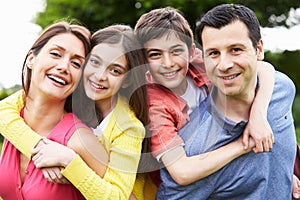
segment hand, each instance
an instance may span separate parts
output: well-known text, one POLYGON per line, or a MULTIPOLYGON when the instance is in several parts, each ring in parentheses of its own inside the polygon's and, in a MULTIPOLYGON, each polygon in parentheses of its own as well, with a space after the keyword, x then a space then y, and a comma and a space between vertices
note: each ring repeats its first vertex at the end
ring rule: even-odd
POLYGON ((137 199, 133 193, 131 193, 129 197, 129 200, 137 200, 137 199))
POLYGON ((48 168, 43 168, 41 169, 44 175, 44 179, 45 177, 49 182, 61 184, 70 184, 70 183, 61 173, 61 171, 59 167, 50 167, 48 168))
POLYGON ((43 142, 46 144, 37 147, 32 150, 32 159, 34 163, 34 164, 37 168, 54 167, 65 167, 75 158, 77 154, 71 149, 63 145, 45 138, 43 138, 43 142))
POLYGON ((256 117, 250 118, 248 123, 243 133, 243 142, 245 149, 247 149, 249 144, 249 137, 251 136, 253 139, 255 143, 255 148, 254 146, 253 151, 256 153, 267 152, 271 151, 273 143, 274 143, 274 136, 271 128, 266 118, 262 116, 258 118, 258 114, 255 114, 256 117))
POLYGON ((293 175, 293 184, 292 189, 293 199, 299 199, 300 197, 300 182, 297 176, 293 175))

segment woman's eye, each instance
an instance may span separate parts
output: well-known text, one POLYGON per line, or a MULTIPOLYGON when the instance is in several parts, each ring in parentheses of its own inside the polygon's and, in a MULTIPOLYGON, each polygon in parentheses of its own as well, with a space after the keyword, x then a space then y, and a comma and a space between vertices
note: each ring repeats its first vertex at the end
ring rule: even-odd
POLYGON ((50 52, 51 55, 57 57, 61 57, 60 53, 56 52, 57 51, 54 51, 50 52))
POLYGON ((77 69, 81 68, 81 64, 82 66, 81 62, 73 61, 71 62, 74 67, 75 65, 75 68, 79 68, 77 69))

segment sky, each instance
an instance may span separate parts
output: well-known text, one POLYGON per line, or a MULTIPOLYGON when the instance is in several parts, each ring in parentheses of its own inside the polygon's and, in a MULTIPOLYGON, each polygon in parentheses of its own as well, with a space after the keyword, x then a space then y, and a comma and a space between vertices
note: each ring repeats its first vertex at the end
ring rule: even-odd
MULTIPOLYGON (((0 18, 2 27, 0 33, 0 43, 2 46, 0 56, 1 61, 0 72, 0 87, 8 88, 13 86, 16 84, 21 84, 21 68, 27 52, 37 37, 41 30, 40 27, 32 22, 37 12, 40 12, 44 10, 44 0, 10 0, 1 5, 0 10, 0 18)), ((289 29, 283 27, 271 28, 262 28, 262 35, 265 50, 270 50, 274 52, 285 50, 295 50, 300 49, 300 24, 289 29)), ((300 16, 300 9, 297 10, 300 16)))

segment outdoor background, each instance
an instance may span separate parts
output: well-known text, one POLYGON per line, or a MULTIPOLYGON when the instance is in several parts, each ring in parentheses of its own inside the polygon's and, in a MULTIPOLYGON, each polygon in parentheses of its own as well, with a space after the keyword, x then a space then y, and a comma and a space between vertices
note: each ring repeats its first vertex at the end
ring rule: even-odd
MULTIPOLYGON (((7 71, 15 66, 8 66, 13 63, 14 59, 20 59, 17 67, 13 72, 13 77, 19 80, 9 85, 0 78, 0 98, 1 100, 20 88, 21 72, 22 63, 26 53, 41 30, 51 23, 62 18, 70 20, 75 19, 85 25, 93 32, 108 25, 116 23, 128 24, 134 27, 137 20, 142 14, 152 9, 161 7, 170 6, 178 8, 189 22, 193 30, 196 22, 203 14, 214 6, 223 3, 240 3, 249 7, 254 10, 261 23, 262 29, 262 35, 265 42, 266 49, 265 54, 265 60, 273 64, 277 70, 284 72, 293 80, 298 90, 293 107, 293 112, 297 134, 298 143, 300 143, 300 42, 300 28, 300 5, 299 0, 249 0, 246 2, 243 0, 229 0, 227 1, 215 0, 128 0, 127 1, 121 0, 15 0, 7 2, 7 6, 11 3, 11 7, 15 9, 20 8, 20 12, 12 10, 1 4, 1 13, 10 13, 0 19, 5 21, 0 39, 10 42, 7 46, 3 45, 1 49, 13 57, 4 56, 5 54, 1 52, 1 59, 2 65, 0 70, 0 74, 5 76, 7 71), (23 26, 17 24, 23 19, 12 20, 27 10, 30 12, 30 21, 34 31, 32 33, 27 31, 23 26), (290 34, 291 30, 296 31, 296 36, 293 38, 290 34), (22 50, 23 55, 16 57, 15 53, 22 50), (3 36, 4 33, 10 34, 14 38, 8 38, 3 36), (20 45, 11 45, 13 41, 19 41, 20 45), (32 37, 26 41, 24 33, 32 37), (24 39, 26 43, 25 46, 20 44, 24 39), (275 37, 275 30, 280 36, 275 37), (18 2, 18 5, 13 5, 12 2, 18 2), (27 7, 33 9, 31 12, 27 7), (3 61, 8 61, 8 63, 3 63, 3 61), (14 17, 9 17, 9 14, 14 17)), ((2 145, 2 135, 0 135, 0 150, 2 145)))

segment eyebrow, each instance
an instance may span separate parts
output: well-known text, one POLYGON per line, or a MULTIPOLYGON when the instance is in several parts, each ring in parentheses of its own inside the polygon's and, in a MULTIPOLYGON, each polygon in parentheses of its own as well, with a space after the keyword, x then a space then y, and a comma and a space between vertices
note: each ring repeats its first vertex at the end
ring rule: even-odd
MULTIPOLYGON (((65 51, 67 50, 63 47, 59 45, 55 44, 53 45, 60 49, 64 51, 65 51)), ((76 57, 80 59, 84 59, 83 60, 85 59, 85 55, 84 57, 77 54, 75 54, 75 58, 76 57)))
MULTIPOLYGON (((145 52, 149 53, 147 52, 154 51, 160 51, 163 49, 155 48, 145 48, 148 50, 145 52)), ((173 49, 178 47, 182 47, 185 45, 181 44, 177 44, 172 46, 168 49, 173 49)))
MULTIPOLYGON (((122 68, 123 69, 126 71, 126 70, 130 70, 125 67, 117 63, 111 63, 107 66, 111 65, 122 68)), ((103 61, 100 56, 99 56, 96 54, 91 54, 91 56, 93 56, 100 60, 102 63, 103 61)))

